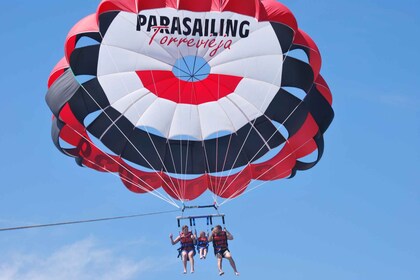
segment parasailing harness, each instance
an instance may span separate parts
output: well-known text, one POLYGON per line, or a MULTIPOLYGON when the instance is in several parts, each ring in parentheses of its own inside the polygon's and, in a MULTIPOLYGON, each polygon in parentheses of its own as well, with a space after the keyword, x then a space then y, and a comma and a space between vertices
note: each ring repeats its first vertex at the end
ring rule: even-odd
POLYGON ((196 221, 202 220, 206 220, 207 230, 207 237, 212 229, 213 231, 213 222, 217 219, 221 219, 223 225, 225 225, 225 214, 220 214, 217 207, 214 203, 213 205, 195 206, 189 206, 183 205, 182 210, 182 215, 177 217, 176 217, 179 230, 181 227, 181 221, 189 221, 190 228, 192 229, 187 235, 186 237, 182 237, 182 233, 180 233, 181 239, 180 241, 181 245, 177 250, 178 252, 178 259, 184 250, 189 251, 196 246, 197 249, 205 247, 207 250, 209 245, 208 240, 201 240, 198 238, 196 238, 195 244, 191 237, 193 230, 196 237, 197 237, 196 221), (214 208, 217 212, 217 214, 200 215, 190 216, 184 216, 185 209, 201 209, 203 208, 214 208))

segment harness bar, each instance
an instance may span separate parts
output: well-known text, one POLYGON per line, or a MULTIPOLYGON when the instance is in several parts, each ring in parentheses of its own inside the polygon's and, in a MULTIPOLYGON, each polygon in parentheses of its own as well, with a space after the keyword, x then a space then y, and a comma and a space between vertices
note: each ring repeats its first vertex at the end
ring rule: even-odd
POLYGON ((195 219, 207 219, 207 224, 213 225, 213 218, 217 218, 221 217, 222 219, 223 224, 225 224, 225 214, 211 214, 209 215, 190 216, 180 216, 176 217, 178 225, 179 228, 180 226, 180 221, 183 220, 189 220, 190 222, 190 226, 194 225, 195 227, 195 219))
POLYGON ((218 210, 218 206, 215 204, 211 205, 207 205, 199 206, 189 206, 183 205, 182 210, 183 213, 185 210, 186 209, 191 209, 206 208, 215 208, 213 209, 218 210))

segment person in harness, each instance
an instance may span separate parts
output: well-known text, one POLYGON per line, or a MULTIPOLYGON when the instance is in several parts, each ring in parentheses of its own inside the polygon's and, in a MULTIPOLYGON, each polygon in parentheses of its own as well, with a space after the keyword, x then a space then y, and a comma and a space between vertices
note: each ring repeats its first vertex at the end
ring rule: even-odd
POLYGON ((226 229, 226 227, 223 231, 221 225, 217 225, 213 230, 209 238, 209 242, 213 242, 214 252, 216 257, 220 276, 224 274, 222 267, 222 261, 225 257, 230 263, 234 271, 235 275, 239 276, 239 272, 237 270, 236 265, 228 248, 228 240, 233 240, 233 236, 226 229))
POLYGON ((182 226, 182 231, 179 236, 174 239, 172 234, 169 235, 172 245, 178 244, 176 243, 180 242, 181 243, 180 252, 182 259, 184 271, 183 272, 185 275, 187 272, 187 262, 189 259, 191 268, 190 272, 194 274, 194 264, 195 246, 196 238, 194 234, 190 231, 187 225, 182 226))
POLYGON ((206 234, 203 230, 201 233, 200 231, 200 235, 197 240, 197 249, 199 252, 200 259, 205 259, 207 255, 208 249, 209 244, 207 235, 206 234))

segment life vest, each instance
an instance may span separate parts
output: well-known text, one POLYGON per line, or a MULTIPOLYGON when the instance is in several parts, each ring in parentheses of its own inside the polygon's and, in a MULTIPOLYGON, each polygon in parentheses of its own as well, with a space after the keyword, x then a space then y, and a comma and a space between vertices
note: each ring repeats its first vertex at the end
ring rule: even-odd
POLYGON ((194 249, 194 242, 192 238, 192 232, 188 232, 185 236, 182 232, 180 236, 181 237, 180 241, 181 245, 181 249, 184 250, 190 250, 194 249))
POLYGON ((227 235, 225 231, 221 231, 213 236, 213 247, 218 250, 225 249, 229 248, 228 247, 228 242, 227 235))
POLYGON ((207 237, 200 237, 199 239, 198 237, 197 247, 200 248, 208 247, 208 241, 207 237))

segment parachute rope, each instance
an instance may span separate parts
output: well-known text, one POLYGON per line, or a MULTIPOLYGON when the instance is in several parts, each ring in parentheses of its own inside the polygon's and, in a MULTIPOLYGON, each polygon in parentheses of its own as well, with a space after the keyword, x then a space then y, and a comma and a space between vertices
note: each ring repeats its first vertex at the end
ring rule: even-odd
MULTIPOLYGON (((165 184, 165 182, 160 174, 153 167, 147 160, 143 155, 137 148, 128 138, 122 131, 120 131, 124 136, 127 140, 133 147, 147 163, 150 167, 151 169, 155 171, 162 180, 162 184, 165 184)), ((172 176, 168 176, 170 181, 171 181, 171 184, 166 184, 169 188, 176 196, 183 204, 183 200, 182 197, 178 191, 174 186, 174 184, 172 176)), ((146 132, 152 144, 154 149, 160 160, 164 169, 167 169, 163 160, 160 155, 152 138, 150 135, 148 128, 146 126, 146 132)), ((108 53, 111 58, 112 58, 112 62, 117 70, 118 71, 119 70, 117 64, 116 64, 112 55, 108 49, 108 53)), ((133 0, 135 5, 137 14, 139 13, 138 1, 134 0, 133 0)), ((151 71, 150 70, 153 81, 154 86, 156 84, 154 78, 153 72, 151 71)), ((162 48, 168 55, 172 56, 171 53, 162 48)), ((169 195, 167 196, 176 206, 176 204, 169 195)), ((121 79, 121 81, 127 89, 125 82, 121 79)), ((104 38, 101 32, 100 35, 103 40, 104 38)), ((146 36, 148 35, 144 31, 140 31, 143 32, 146 36)), ((161 61, 162 62, 168 64, 167 62, 161 61)), ((175 164, 173 160, 174 167, 175 169, 175 164)), ((170 65, 174 67, 176 66, 172 65, 170 65)), ((171 158, 172 156, 172 151, 171 153, 171 158)), ((178 180, 178 185, 179 183, 179 178, 178 180)), ((177 207, 179 207, 178 204, 177 207)))
MULTIPOLYGON (((222 196, 225 192, 230 186, 240 175, 245 169, 244 169, 240 171, 232 181, 224 190, 221 194, 222 196)), ((280 161, 279 161, 274 165, 268 169, 269 171, 282 162, 292 154, 294 153, 294 151, 290 153, 280 161)), ((302 100, 296 107, 289 115, 282 124, 283 125, 290 117, 293 113, 302 103, 302 100)), ((236 191, 235 190, 235 195, 237 195, 241 193, 247 186, 245 186, 236 191)), ((267 142, 271 140, 271 138, 279 131, 275 131, 269 138, 267 141, 267 142)), ((255 180, 257 180, 267 173, 267 171, 261 175, 254 179, 255 180)), ((295 151, 299 149, 303 146, 307 144, 311 139, 310 139, 307 141, 301 146, 297 149, 295 151)), ((263 144, 256 154, 257 155, 264 147, 264 145, 263 144)), ((255 155, 250 161, 251 162, 255 159, 255 155)), ((287 141, 286 139, 286 143, 289 143, 288 139, 287 141)), ((233 196, 232 194, 231 198, 233 196)))
MULTIPOLYGON (((182 203, 184 203, 184 202, 183 198, 185 194, 182 189, 179 178, 175 178, 180 188, 179 190, 176 188, 173 179, 174 179, 172 176, 168 176, 171 182, 172 186, 168 186, 171 184, 166 184, 182 203)), ((146 131, 151 142, 159 158, 162 163, 164 169, 167 170, 169 169, 165 166, 164 162, 160 156, 160 155, 150 134, 147 127, 146 126, 146 131)), ((176 170, 176 166, 172 151, 171 145, 168 145, 172 163, 174 168, 174 170, 176 170)), ((151 75, 153 82, 154 87, 157 95, 158 93, 156 88, 156 84, 154 74, 152 70, 150 70, 151 75)), ((173 57, 171 53, 165 50, 171 57, 173 57)), ((176 65, 168 64, 173 67, 176 65)), ((158 11, 155 12, 159 15, 160 15, 158 11)), ((142 32, 147 35, 147 33, 143 31, 142 32)), ((178 84, 181 83, 179 79, 178 84)), ((182 165, 181 167, 181 174, 182 172, 182 165)), ((179 89, 179 93, 180 95, 180 91, 179 89)), ((164 49, 163 47, 160 48, 164 49)), ((182 144, 181 147, 182 149, 182 144)))
MULTIPOLYGON (((180 151, 181 159, 181 176, 184 172, 184 177, 183 184, 185 184, 181 187, 184 198, 186 194, 186 184, 187 184, 186 180, 187 176, 188 160, 189 160, 188 155, 190 141, 187 137, 187 149, 185 161, 185 168, 183 173, 182 163, 182 137, 181 139, 180 151)), ((195 63, 193 65, 193 69, 191 73, 189 65, 184 56, 181 52, 180 48, 177 48, 178 56, 181 56, 183 61, 187 68, 190 73, 186 73, 190 76, 190 79, 195 70, 195 63)), ((201 139, 203 139, 202 144, 206 161, 207 166, 210 167, 207 152, 205 148, 203 133, 200 125, 200 134, 202 135, 201 139)), ((190 93, 191 97, 196 98, 196 91, 194 83, 191 88, 190 93)), ((181 97, 181 81, 182 80, 178 79, 178 96, 181 97)), ((213 203, 217 204, 217 196, 212 192, 213 203)), ((194 60, 195 62, 198 54, 199 49, 197 48, 195 52, 195 56, 194 60)), ((181 11, 181 21, 184 17, 185 19, 184 12, 185 11, 181 11)), ((171 154, 172 160, 174 163, 174 160, 171 147, 169 147, 171 154)), ((197 71, 201 70, 205 64, 202 65, 197 71)), ((204 14, 203 19, 207 18, 204 14)), ((211 179, 209 184, 212 184, 211 179)), ((199 111, 196 112, 200 115, 199 111)), ((159 14, 159 12, 156 13, 159 14)), ((202 81, 197 81, 200 82, 202 81)), ((174 165, 175 167, 175 162, 174 165)))
MULTIPOLYGON (((236 163, 244 147, 246 142, 248 139, 251 132, 254 127, 254 126, 257 119, 256 117, 252 122, 246 137, 242 144, 242 145, 238 153, 232 166, 233 167, 236 163)), ((226 185, 227 181, 222 185, 220 196, 224 194, 232 184, 239 176, 245 169, 244 167, 237 175, 232 182, 231 181, 227 187, 226 185)), ((260 151, 267 143, 262 136, 263 142, 264 143, 262 146, 259 151, 260 151)), ((278 69, 276 75, 273 77, 277 77, 281 70, 282 69, 278 69)), ((287 59, 287 51, 285 56, 284 54, 283 62, 287 59)), ((249 160, 250 164, 258 153, 256 153, 253 158, 249 160)), ((266 101, 267 95, 266 95, 264 100, 265 101, 261 103, 261 107, 266 101)), ((232 172, 233 168, 231 168, 228 175, 226 176, 230 176, 232 172)), ((294 112, 301 103, 302 102, 300 102, 292 112, 294 112)), ((267 90, 267 92, 273 87, 274 81, 271 84, 271 88, 267 90)), ((270 138, 274 136, 277 132, 276 130, 270 138)), ((286 120, 290 117, 292 113, 286 118, 286 120)), ((235 191, 236 195, 237 194, 241 192, 235 191)), ((288 51, 290 51, 291 46, 290 46, 288 51)), ((265 117, 271 121, 267 116, 265 117)), ((244 187, 240 188, 243 190, 244 187)), ((286 123, 284 121, 282 124, 286 123)), ((258 109, 261 111, 261 108, 258 109)), ((230 148, 229 146, 228 149, 230 148)), ((247 187, 246 185, 245 188, 247 187)))
MULTIPOLYGON (((147 159, 138 149, 131 141, 126 134, 125 134, 105 111, 104 108, 102 108, 98 102, 89 92, 82 84, 81 86, 83 89, 96 104, 100 109, 105 116, 107 117, 123 136, 127 141, 135 150, 146 162, 150 167, 150 168, 156 172, 164 184, 165 181, 160 173, 155 170, 151 164, 147 159)), ((182 198, 175 188, 172 187, 171 184, 166 184, 177 197, 178 199, 182 201, 182 198)), ((110 51, 106 48, 109 55, 115 68, 119 71, 117 64, 116 64, 113 56, 110 51)), ((121 82, 124 86, 127 91, 129 91, 128 90, 127 86, 122 78, 119 78, 121 82)), ((166 169, 165 165, 163 161, 159 155, 159 158, 164 168, 166 169)), ((156 147, 152 139, 153 148, 154 146, 155 151, 159 154, 156 147)), ((168 176, 171 181, 172 185, 174 185, 171 176, 168 176)), ((103 35, 99 32, 100 35, 103 41, 104 38, 103 35)), ((150 133, 146 130, 147 133, 150 139, 150 133)), ((173 201, 168 194, 167 198, 168 197, 173 201)))
POLYGON ((10 231, 23 230, 35 228, 51 227, 69 225, 75 224, 90 223, 105 221, 116 220, 136 218, 148 216, 159 215, 177 212, 180 210, 171 210, 169 211, 165 211, 145 213, 132 215, 120 216, 109 217, 92 219, 82 220, 71 221, 59 222, 44 224, 40 224, 23 226, 4 228, 0 228, 0 232, 3 231, 10 231))
MULTIPOLYGON (((145 160, 152 170, 154 170, 162 180, 163 184, 165 184, 182 203, 184 202, 182 198, 183 197, 175 186, 172 176, 168 176, 169 180, 170 180, 171 184, 165 183, 165 181, 159 173, 153 167, 144 156, 137 148, 128 138, 114 122, 115 127, 121 132, 130 144, 143 159, 145 160)), ((147 127, 145 130, 151 142, 156 153, 157 154, 162 165, 165 170, 168 170, 164 162, 159 153, 147 127)), ((108 49, 108 54, 111 58, 115 68, 119 71, 117 64, 116 64, 113 56, 108 49)), ((172 151, 170 145, 169 146, 170 152, 174 169, 175 167, 175 163, 173 158, 172 151)), ((150 69, 151 76, 153 80, 153 84, 156 85, 153 72, 150 69)), ((172 57, 171 53, 167 51, 162 47, 161 47, 166 53, 172 57)), ((160 61, 167 64, 175 68, 175 66, 166 62, 160 61)), ((136 0, 135 1, 136 8, 138 13, 138 5, 136 0)), ((125 81, 120 78, 121 81, 124 85, 126 87, 125 81)), ((175 179, 178 181, 178 185, 180 186, 179 179, 175 179)), ((145 32, 141 31, 147 36, 149 35, 145 32)), ((101 38, 104 39, 102 34, 100 33, 101 38)), ((172 199, 168 196, 172 201, 172 199)), ((93 100, 92 96, 91 97, 93 100)))
MULTIPOLYGON (((263 181, 263 182, 257 185, 241 194, 242 191, 248 187, 248 186, 243 187, 238 190, 228 198, 219 205, 221 206, 232 200, 232 199, 250 192, 256 189, 269 182, 270 181, 263 181)), ((284 160, 288 158, 298 150, 304 146, 313 139, 308 139, 307 141, 291 152, 289 153, 283 158, 275 164, 261 174, 255 179, 254 180, 256 181, 274 168, 279 164, 283 162, 284 160)), ((288 171, 278 174, 279 179, 280 178, 288 173, 288 171)))
MULTIPOLYGON (((146 188, 122 175, 122 174, 118 175, 102 166, 85 158, 86 161, 94 165, 100 169, 112 174, 112 175, 117 176, 121 176, 125 181, 129 182, 141 190, 147 192, 164 201, 178 208, 180 208, 170 196, 165 196, 156 190, 151 191, 146 188)), ((125 170, 145 184, 153 190, 152 186, 142 179, 126 167, 113 158, 113 157, 106 153, 104 153, 105 155, 117 164, 117 165, 125 170)), ((84 139, 90 143, 93 144, 91 140, 86 137, 78 132, 78 131, 69 125, 67 126, 84 139)))
MULTIPOLYGON (((125 133, 120 129, 116 123, 112 121, 112 119, 98 103, 89 92, 82 84, 81 86, 84 90, 100 109, 104 115, 108 116, 107 117, 119 131, 124 137, 130 145, 134 146, 133 147, 136 151, 146 162, 150 167, 150 168, 156 172, 160 178, 164 182, 163 176, 158 173, 153 167, 150 163, 138 149, 129 139, 125 133)), ((147 184, 146 182, 132 172, 115 160, 108 154, 104 153, 121 167, 122 167, 131 174, 135 176, 138 180, 139 179, 147 184)), ((94 145, 94 143, 82 135, 73 128, 70 128, 86 140, 90 142, 90 143, 94 145)), ((176 193, 171 187, 170 184, 167 184, 170 189, 176 193)), ((167 197, 173 201, 172 198, 171 199, 169 195, 167 197)), ((150 134, 148 133, 148 134, 150 138, 150 134)), ((145 189, 143 189, 147 191, 149 190, 145 189)), ((149 183, 148 186, 150 187, 149 183)))
MULTIPOLYGON (((210 171, 210 164, 207 153, 207 148, 206 150, 203 134, 202 130, 201 133, 202 145, 204 152, 204 153, 206 160, 207 167, 210 171)), ((217 205, 218 204, 217 200, 217 196, 213 191, 212 194, 213 203, 217 205)), ((218 83, 217 95, 219 99, 220 87, 220 76, 218 76, 218 83)), ((195 60, 198 55, 199 50, 197 47, 195 54, 195 60)), ((216 163, 217 161, 217 153, 218 145, 216 145, 216 152, 215 150, 216 156, 216 163)), ((214 187, 212 184, 212 180, 209 180, 211 188, 214 189, 214 187)), ((205 65, 204 63, 197 71, 200 71, 205 65)), ((191 91, 195 90, 195 85, 191 86, 191 91)), ((206 14, 204 14, 202 19, 206 19, 206 14)), ((202 83, 201 79, 197 82, 202 83)), ((182 12, 182 16, 184 17, 184 12, 182 12)), ((194 94, 195 99, 196 98, 196 94, 194 94)), ((178 50, 180 54, 180 50, 178 48, 178 50)), ((199 109, 198 111, 197 109, 198 113, 199 115, 199 109)), ((195 68, 195 64, 194 62, 194 66, 195 68)), ((218 142, 218 138, 217 136, 217 140, 218 142)), ((201 35, 200 38, 202 38, 201 35)), ((193 94, 193 92, 190 93, 193 94)), ((201 125, 200 128, 201 130, 201 125)), ((216 169, 217 171, 217 166, 216 169)))
MULTIPOLYGON (((180 208, 173 200, 173 199, 168 196, 165 196, 158 191, 156 190, 152 190, 152 191, 144 187, 123 175, 117 175, 116 173, 109 170, 101 166, 100 166, 96 163, 87 159, 86 159, 88 162, 105 171, 113 175, 113 176, 120 177, 122 180, 131 184, 142 191, 149 193, 154 196, 178 208, 180 208)), ((145 184, 146 183, 150 188, 151 186, 142 180, 145 184)), ((140 179, 141 181, 141 178, 137 178, 140 179)))

